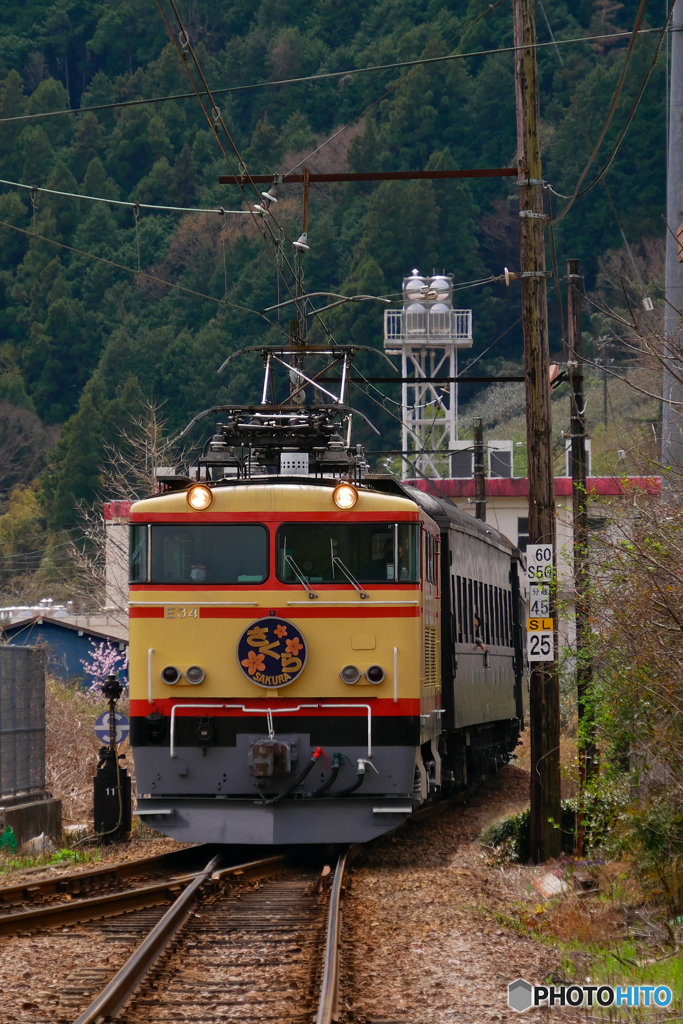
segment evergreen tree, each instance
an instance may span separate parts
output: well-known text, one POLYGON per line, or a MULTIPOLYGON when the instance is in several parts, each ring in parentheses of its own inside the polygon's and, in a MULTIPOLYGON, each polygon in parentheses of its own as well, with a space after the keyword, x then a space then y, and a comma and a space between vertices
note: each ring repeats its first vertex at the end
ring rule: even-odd
POLYGON ((195 201, 196 191, 196 176, 192 158, 192 152, 187 141, 175 160, 173 171, 173 194, 174 202, 181 206, 190 206, 195 201))

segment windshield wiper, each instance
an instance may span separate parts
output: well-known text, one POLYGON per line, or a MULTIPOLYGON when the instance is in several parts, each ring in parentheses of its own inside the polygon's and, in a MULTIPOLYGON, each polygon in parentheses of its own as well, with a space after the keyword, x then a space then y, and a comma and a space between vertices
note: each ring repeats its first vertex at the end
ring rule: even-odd
POLYGON ((290 567, 295 575, 298 581, 304 588, 308 595, 309 599, 317 599, 319 596, 309 585, 304 575, 292 557, 286 553, 286 537, 285 540, 285 548, 283 558, 285 565, 290 567))
POLYGON ((335 566, 338 566, 352 585, 357 591, 361 599, 366 599, 370 596, 355 579, 354 577, 339 557, 334 552, 334 542, 330 538, 330 545, 332 569, 332 575, 334 580, 334 574, 335 566))

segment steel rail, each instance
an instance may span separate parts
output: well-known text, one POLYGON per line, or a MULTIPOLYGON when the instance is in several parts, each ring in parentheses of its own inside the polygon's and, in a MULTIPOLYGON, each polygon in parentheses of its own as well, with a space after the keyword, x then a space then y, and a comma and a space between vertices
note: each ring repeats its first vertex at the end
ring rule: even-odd
POLYGON ((47 906, 0 916, 0 936, 47 928, 51 928, 94 920, 160 905, 174 898, 177 894, 179 886, 196 878, 196 873, 176 877, 163 882, 142 886, 116 893, 110 893, 91 898, 47 906))
POLYGON ((150 969, 188 919, 201 887, 209 880, 220 882, 232 876, 237 880, 258 878, 273 871, 277 864, 284 864, 285 855, 278 855, 262 860, 250 862, 217 871, 220 856, 214 857, 188 886, 113 978, 91 1004, 77 1019, 73 1024, 93 1024, 103 1018, 113 1018, 130 999, 150 969))
POLYGON ((114 1017, 129 999, 142 980, 175 935, 184 924, 192 911, 198 891, 215 870, 220 860, 218 855, 195 878, 147 936, 120 970, 93 1002, 77 1019, 76 1024, 92 1024, 102 1018, 114 1017))
POLYGON ((78 872, 68 872, 37 881, 25 880, 9 886, 0 887, 0 907, 3 903, 12 904, 20 903, 34 898, 77 891, 89 888, 91 884, 107 884, 156 869, 172 869, 177 861, 179 869, 202 849, 198 846, 151 856, 101 865, 78 872))
POLYGON ((340 856, 336 867, 329 903, 326 946, 324 956, 324 970, 316 1024, 332 1024, 336 1014, 339 982, 339 958, 341 923, 341 893, 345 870, 361 849, 360 844, 354 844, 340 856))

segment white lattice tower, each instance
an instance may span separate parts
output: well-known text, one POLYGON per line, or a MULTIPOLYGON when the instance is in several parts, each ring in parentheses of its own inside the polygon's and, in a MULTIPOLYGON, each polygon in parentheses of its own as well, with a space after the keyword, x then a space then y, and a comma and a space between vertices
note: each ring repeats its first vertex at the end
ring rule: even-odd
POLYGON ((452 278, 443 276, 424 277, 415 270, 403 282, 403 309, 385 311, 384 328, 384 347, 387 353, 401 356, 402 394, 402 447, 404 454, 413 451, 417 454, 408 461, 403 459, 403 480, 420 474, 438 479, 449 474, 447 452, 454 449, 458 436, 458 386, 453 380, 445 386, 425 379, 432 377, 457 377, 458 349, 472 347, 472 311, 452 309, 452 278))

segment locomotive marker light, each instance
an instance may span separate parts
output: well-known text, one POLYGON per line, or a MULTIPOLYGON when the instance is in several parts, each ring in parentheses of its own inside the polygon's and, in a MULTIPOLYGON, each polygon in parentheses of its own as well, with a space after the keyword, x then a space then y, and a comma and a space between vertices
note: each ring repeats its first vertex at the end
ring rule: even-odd
POLYGON ((366 679, 371 683, 378 686, 383 681, 386 676, 385 670, 379 665, 372 665, 364 673, 366 679))
POLYGON ((198 665, 191 665, 185 672, 185 676, 188 682, 192 685, 199 685, 204 681, 206 674, 204 670, 198 665))
POLYGON ((205 511, 210 507, 213 501, 213 494, 210 488, 203 484, 199 484, 190 488, 187 493, 187 500, 188 504, 193 511, 205 511))
POLYGON ((237 660, 243 673, 252 682, 259 686, 270 689, 278 689, 294 681, 304 669, 307 658, 307 645, 302 633, 291 621, 272 616, 255 621, 247 626, 240 637, 237 648, 237 660))
POLYGON ((169 685, 176 685, 183 675, 176 666, 170 665, 163 668, 160 674, 163 682, 169 685))
POLYGON ((360 678, 361 674, 360 670, 354 665, 350 664, 345 666, 342 669, 339 674, 343 682, 349 685, 353 685, 357 683, 360 678))
POLYGON ((349 511, 353 509, 357 503, 358 499, 358 492, 352 484, 344 482, 337 485, 332 493, 333 500, 338 509, 345 511, 349 511))

